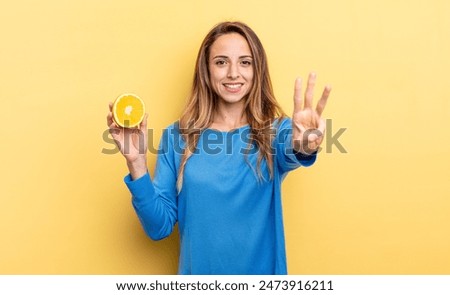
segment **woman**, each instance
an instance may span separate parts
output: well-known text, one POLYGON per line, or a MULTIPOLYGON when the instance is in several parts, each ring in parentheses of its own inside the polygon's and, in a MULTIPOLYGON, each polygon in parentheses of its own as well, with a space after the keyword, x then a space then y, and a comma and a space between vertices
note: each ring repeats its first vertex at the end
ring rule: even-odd
POLYGON ((132 203, 147 234, 155 241, 169 236, 176 222, 179 224, 180 240, 179 274, 287 274, 281 202, 281 183, 286 173, 300 166, 308 166, 313 164, 325 130, 325 124, 321 116, 331 89, 326 87, 316 108, 312 109, 313 91, 316 75, 310 74, 303 104, 300 78, 296 80, 294 96, 294 111, 292 120, 286 117, 274 97, 268 70, 266 55, 259 39, 249 27, 239 22, 225 22, 219 24, 210 31, 204 40, 198 53, 192 91, 186 107, 179 121, 168 127, 163 134, 153 179, 147 171, 146 153, 139 153, 139 139, 143 137, 147 148, 147 123, 146 116, 139 129, 122 129, 115 125, 109 112, 107 120, 111 133, 126 159, 130 174, 125 177, 125 182, 132 194, 132 203), (135 143, 125 154, 123 146, 126 141, 135 143))

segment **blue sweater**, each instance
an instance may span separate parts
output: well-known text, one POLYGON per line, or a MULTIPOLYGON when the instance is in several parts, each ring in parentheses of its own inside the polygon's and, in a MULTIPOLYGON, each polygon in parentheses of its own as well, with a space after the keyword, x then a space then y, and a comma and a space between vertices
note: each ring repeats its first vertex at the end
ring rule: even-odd
POLYGON ((271 180, 265 160, 261 164, 262 178, 257 175, 257 160, 258 154, 255 147, 248 149, 250 130, 248 125, 226 133, 208 128, 201 133, 196 151, 186 163, 182 190, 177 194, 176 183, 184 142, 179 132, 177 124, 173 124, 164 131, 160 145, 153 181, 148 173, 140 178, 133 181, 129 174, 125 178, 125 182, 131 192, 133 205, 146 233, 154 240, 160 240, 170 235, 176 222, 178 222, 181 241, 178 274, 287 274, 281 196, 281 182, 288 172, 300 166, 308 166, 313 164, 316 158, 316 154, 308 156, 294 153, 292 147, 291 119, 285 119, 276 125, 276 135, 273 142, 274 154, 274 175, 271 180))

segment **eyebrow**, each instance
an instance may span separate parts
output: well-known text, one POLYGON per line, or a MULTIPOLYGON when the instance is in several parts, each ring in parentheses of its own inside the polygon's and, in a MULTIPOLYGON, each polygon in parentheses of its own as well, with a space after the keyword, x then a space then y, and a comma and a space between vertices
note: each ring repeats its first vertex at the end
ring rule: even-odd
MULTIPOLYGON (((224 58, 226 59, 230 57, 222 55, 218 55, 214 57, 213 58, 213 59, 220 58, 224 58)), ((243 56, 238 57, 241 59, 244 58, 254 58, 250 55, 245 55, 243 56)))

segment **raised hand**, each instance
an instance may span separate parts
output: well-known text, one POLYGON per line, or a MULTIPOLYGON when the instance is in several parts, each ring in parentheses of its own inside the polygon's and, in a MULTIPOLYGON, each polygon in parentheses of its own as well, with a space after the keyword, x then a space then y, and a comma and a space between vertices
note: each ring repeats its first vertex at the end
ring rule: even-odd
POLYGON ((112 115, 112 102, 109 105, 109 112, 107 116, 107 123, 109 131, 120 151, 124 156, 133 179, 135 179, 141 176, 147 172, 146 155, 148 145, 147 122, 147 113, 139 127, 140 128, 124 128, 117 125, 114 121, 112 115))
POLYGON ((294 110, 292 118, 293 141, 294 151, 306 154, 311 154, 319 149, 324 137, 325 131, 325 121, 321 116, 327 102, 328 97, 331 91, 331 86, 326 86, 318 103, 315 109, 313 109, 313 95, 316 79, 316 73, 310 73, 308 79, 307 86, 304 97, 304 104, 302 107, 302 80, 298 77, 295 82, 294 99, 294 110))

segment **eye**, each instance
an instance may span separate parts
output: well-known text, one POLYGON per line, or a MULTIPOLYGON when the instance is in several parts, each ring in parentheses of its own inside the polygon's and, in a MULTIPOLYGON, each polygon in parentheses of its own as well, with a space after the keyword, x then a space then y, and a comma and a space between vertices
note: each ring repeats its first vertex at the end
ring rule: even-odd
POLYGON ((224 60, 217 60, 213 63, 215 63, 215 65, 221 66, 226 64, 226 61, 224 60))
POLYGON ((251 66, 252 65, 252 61, 250 60, 242 60, 241 63, 242 65, 247 66, 251 66))

